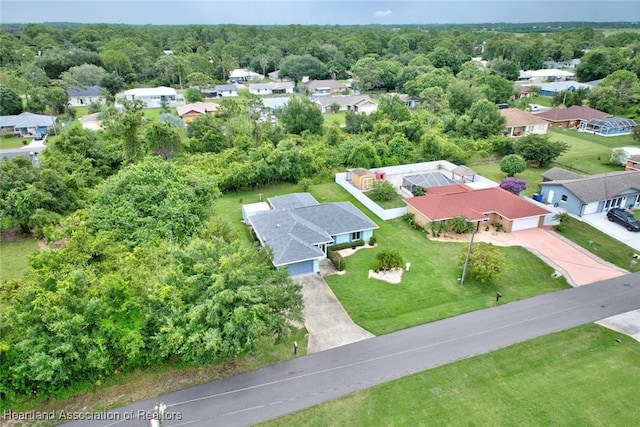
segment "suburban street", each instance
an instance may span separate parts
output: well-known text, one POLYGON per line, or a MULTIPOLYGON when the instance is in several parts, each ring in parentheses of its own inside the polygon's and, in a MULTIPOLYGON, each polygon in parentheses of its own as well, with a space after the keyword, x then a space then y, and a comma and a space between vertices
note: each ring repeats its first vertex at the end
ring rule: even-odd
POLYGON ((520 342, 640 308, 640 272, 584 286, 509 303, 509 295, 504 295, 499 306, 361 341, 334 349, 316 353, 226 379, 179 391, 97 415, 107 420, 91 421, 84 419, 66 425, 99 426, 138 426, 151 425, 149 419, 157 402, 166 405, 164 427, 184 425, 195 426, 246 426, 287 414, 391 380, 520 342))

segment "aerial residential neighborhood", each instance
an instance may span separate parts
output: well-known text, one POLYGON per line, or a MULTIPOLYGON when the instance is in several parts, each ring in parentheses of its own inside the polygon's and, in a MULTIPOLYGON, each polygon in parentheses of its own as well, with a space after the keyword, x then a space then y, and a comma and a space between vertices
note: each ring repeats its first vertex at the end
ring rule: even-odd
POLYGON ((33 9, 13 0, 3 5, 0 64, 0 408, 3 425, 135 426, 286 425, 635 425, 640 417, 640 334, 640 62, 637 11, 622 1, 593 15, 594 4, 551 11, 527 1, 518 7, 481 1, 456 9, 456 22, 442 21, 438 2, 396 2, 389 6, 347 2, 336 8, 315 0, 288 4, 196 2, 130 2, 126 15, 99 2, 49 2, 33 9))

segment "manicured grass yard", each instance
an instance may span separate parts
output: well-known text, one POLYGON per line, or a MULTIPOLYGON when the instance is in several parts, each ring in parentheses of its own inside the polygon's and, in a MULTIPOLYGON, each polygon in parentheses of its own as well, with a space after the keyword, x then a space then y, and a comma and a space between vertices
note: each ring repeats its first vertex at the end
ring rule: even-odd
POLYGON ((324 121, 324 125, 329 126, 335 123, 339 125, 340 126, 345 124, 346 122, 346 112, 340 112, 336 113, 331 113, 323 114, 324 121))
MULTIPOLYGON (((501 248, 508 260, 507 272, 494 283, 482 285, 467 277, 464 288, 458 284, 457 279, 461 274, 460 256, 467 246, 463 243, 430 241, 423 232, 415 231, 403 220, 381 221, 335 183, 311 185, 309 192, 321 203, 333 201, 350 201, 379 225, 379 229, 373 231, 379 245, 375 248, 361 250, 346 258, 347 274, 325 277, 336 295, 355 322, 377 335, 495 305, 495 295, 498 290, 503 293, 503 303, 569 287, 565 279, 551 279, 552 269, 523 248, 501 248), (375 255, 382 249, 399 250, 405 262, 412 263, 410 271, 405 273, 401 284, 395 285, 373 279, 368 279, 368 270, 375 268, 375 255)), ((241 224, 241 203, 251 203, 259 201, 257 191, 224 196, 216 202, 216 213, 227 218, 250 240, 248 229, 241 224)), ((263 200, 272 195, 289 193, 303 190, 291 185, 280 185, 260 190, 263 200)))
POLYGON ((32 138, 22 138, 11 136, 4 136, 0 138, 0 149, 13 149, 20 148, 32 141, 32 138))
POLYGON ((635 250, 586 223, 582 222, 570 217, 567 222, 567 226, 565 230, 558 232, 563 236, 589 251, 602 259, 620 267, 633 272, 640 271, 640 265, 630 268, 630 262, 635 250))
POLYGON ((549 133, 552 139, 564 141, 569 145, 570 149, 558 158, 556 162, 557 165, 574 169, 585 174, 594 174, 615 171, 622 171, 622 167, 609 164, 613 148, 631 145, 635 145, 633 138, 629 135, 613 137, 603 137, 574 130, 550 130, 549 133))
POLYGON ((640 418, 640 394, 637 389, 640 378, 640 344, 632 339, 594 324, 590 324, 515 345, 377 386, 351 395, 265 424, 271 426, 291 425, 304 426, 329 425, 368 426, 374 425, 401 426, 419 425, 530 426, 562 425, 567 426, 626 426, 637 425, 640 418))
POLYGON ((20 279, 27 270, 28 266, 27 258, 32 253, 38 250, 37 240, 31 238, 17 241, 7 241, 3 240, 0 245, 0 282, 7 280, 15 280, 20 279))
POLYGON ((492 283, 483 284, 476 282, 467 276, 464 286, 459 285, 457 278, 461 276, 461 257, 467 247, 467 243, 439 242, 428 240, 423 232, 415 231, 402 219, 384 222, 377 221, 381 228, 373 231, 378 243, 377 248, 361 250, 346 258, 347 274, 327 276, 326 280, 353 320, 361 326, 376 335, 382 334, 424 323, 496 305, 495 296, 498 291, 504 295, 501 304, 568 287, 566 280, 551 279, 552 269, 522 247, 500 248, 508 261, 508 266, 503 276, 492 283), (368 279, 368 270, 376 268, 375 255, 383 249, 399 250, 405 262, 411 262, 410 272, 404 272, 401 284, 395 285, 374 279, 368 279))

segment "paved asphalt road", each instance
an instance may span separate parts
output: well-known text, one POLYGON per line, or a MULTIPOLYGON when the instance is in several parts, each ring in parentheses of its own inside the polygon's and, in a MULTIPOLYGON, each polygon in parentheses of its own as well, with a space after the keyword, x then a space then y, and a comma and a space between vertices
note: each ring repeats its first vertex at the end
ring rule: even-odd
MULTIPOLYGON (((150 417, 156 402, 162 402, 167 406, 164 427, 184 425, 195 426, 245 426, 280 416, 394 379, 537 337, 640 308, 640 272, 585 286, 544 295, 483 310, 373 338, 266 367, 259 370, 168 394, 155 399, 141 402, 100 415, 112 417, 109 421, 78 422, 68 425, 97 426, 147 426, 150 422, 139 418, 150 417)), ((501 302, 508 302, 509 295, 505 295, 501 302)))

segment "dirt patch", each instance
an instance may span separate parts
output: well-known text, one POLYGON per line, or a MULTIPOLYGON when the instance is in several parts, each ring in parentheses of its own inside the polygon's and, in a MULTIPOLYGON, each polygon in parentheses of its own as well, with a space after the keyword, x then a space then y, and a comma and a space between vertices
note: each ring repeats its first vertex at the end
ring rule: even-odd
POLYGON ((27 233, 23 233, 20 227, 14 227, 0 231, 0 242, 5 242, 10 243, 17 242, 33 238, 31 234, 27 233))
POLYGON ((400 268, 388 270, 376 272, 370 269, 368 278, 378 279, 392 284, 397 284, 401 283, 403 271, 404 270, 400 268))

